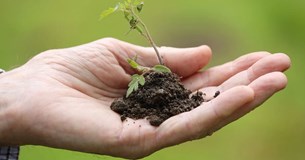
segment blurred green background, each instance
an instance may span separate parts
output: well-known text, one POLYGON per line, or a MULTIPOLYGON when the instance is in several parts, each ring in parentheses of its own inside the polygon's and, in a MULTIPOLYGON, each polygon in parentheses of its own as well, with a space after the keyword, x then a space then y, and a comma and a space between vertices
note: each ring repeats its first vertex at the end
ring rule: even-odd
MULTIPOLYGON (((190 142, 162 150, 146 158, 146 160, 169 159, 191 159, 195 160, 204 159, 215 160, 219 159, 234 160, 238 159, 257 160, 285 160, 289 159, 298 160, 305 160, 305 114, 304 89, 305 71, 305 0, 250 0, 246 1, 242 0, 221 1, 217 0, 190 0, 186 1, 168 0, 146 0, 142 15, 143 19, 148 25, 157 44, 161 46, 187 47, 205 44, 210 45, 214 53, 212 62, 209 66, 217 65, 250 52, 264 50, 274 53, 283 52, 288 54, 292 60, 292 68, 286 72, 290 83, 286 89, 273 97, 259 108, 245 117, 229 125, 210 137, 200 140, 190 142)), ((0 67, 8 70, 21 65, 36 54, 49 49, 70 47, 99 39, 105 37, 113 37, 141 45, 148 45, 135 31, 128 36, 124 35, 128 30, 128 25, 120 14, 113 15, 102 21, 98 21, 100 12, 113 5, 118 1, 110 0, 88 0, 84 1, 74 0, 24 0, 20 1, 0 0, 0 67)), ((78 160, 98 160, 105 159, 112 160, 116 158, 34 146, 24 146, 21 152, 21 160, 50 159, 65 160, 69 159, 78 160)))

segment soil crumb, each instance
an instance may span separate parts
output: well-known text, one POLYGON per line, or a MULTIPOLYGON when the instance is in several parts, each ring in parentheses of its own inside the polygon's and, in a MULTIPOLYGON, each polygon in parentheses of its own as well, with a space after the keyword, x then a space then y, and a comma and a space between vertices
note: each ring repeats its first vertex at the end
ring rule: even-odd
POLYGON ((165 73, 150 71, 152 72, 145 73, 144 76, 146 81, 144 86, 139 86, 139 89, 130 94, 128 98, 124 97, 116 99, 111 105, 111 109, 121 115, 121 120, 124 121, 128 117, 134 119, 140 119, 147 118, 152 126, 158 126, 167 119, 180 113, 189 111, 195 108, 200 105, 204 101, 203 97, 203 93, 199 91, 193 94, 190 90, 185 89, 183 85, 181 84, 180 79, 176 74, 172 73, 165 73))

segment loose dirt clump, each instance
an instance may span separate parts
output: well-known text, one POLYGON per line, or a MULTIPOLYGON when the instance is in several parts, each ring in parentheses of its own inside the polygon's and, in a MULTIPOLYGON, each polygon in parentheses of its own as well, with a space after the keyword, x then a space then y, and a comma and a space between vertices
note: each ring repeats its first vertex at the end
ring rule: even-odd
POLYGON ((180 79, 176 74, 172 73, 165 73, 159 72, 151 71, 144 74, 145 80, 146 81, 144 86, 140 86, 139 89, 130 94, 127 98, 125 97, 119 98, 114 101, 111 105, 111 109, 121 115, 121 120, 124 121, 128 117, 134 119, 140 119, 147 118, 152 126, 158 126, 167 119, 180 113, 189 111, 195 108, 200 105, 204 101, 202 92, 198 92, 194 94, 189 90, 185 89, 183 85, 181 84, 180 79))

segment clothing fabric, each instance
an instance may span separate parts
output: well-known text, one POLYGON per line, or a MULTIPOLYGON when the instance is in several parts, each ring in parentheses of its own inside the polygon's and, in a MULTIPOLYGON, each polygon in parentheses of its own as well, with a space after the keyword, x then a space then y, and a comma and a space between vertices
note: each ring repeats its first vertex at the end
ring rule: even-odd
POLYGON ((19 146, 15 146, 17 147, 0 147, 0 160, 18 160, 19 156, 19 146))

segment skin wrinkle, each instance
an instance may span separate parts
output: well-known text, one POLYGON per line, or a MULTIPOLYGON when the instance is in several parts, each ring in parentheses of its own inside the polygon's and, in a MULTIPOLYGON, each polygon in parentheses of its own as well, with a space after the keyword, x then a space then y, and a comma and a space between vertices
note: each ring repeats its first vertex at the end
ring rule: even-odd
POLYGON ((258 61, 258 60, 268 56, 272 54, 271 53, 263 51, 260 52, 255 52, 248 55, 245 55, 233 61, 234 65, 236 66, 240 66, 240 69, 242 69, 246 67, 247 67, 249 66, 245 64, 243 65, 239 65, 245 63, 245 62, 249 63, 249 62, 253 64, 254 63, 258 61))
MULTIPOLYGON (((98 83, 96 84, 101 84, 104 86, 98 86, 94 85, 94 82, 99 82, 99 80, 95 75, 95 74, 88 70, 88 66, 87 63, 82 63, 78 60, 72 60, 76 63, 68 66, 65 66, 71 71, 76 74, 72 76, 74 76, 79 79, 82 79, 82 81, 84 81, 84 82, 94 86, 98 88, 106 88, 104 89, 111 88, 109 87, 104 83, 98 83), (88 74, 89 75, 84 77, 94 77, 93 82, 91 82, 91 78, 89 79, 86 78, 83 80, 80 76, 79 73, 85 74, 84 73, 88 74), (76 69, 80 68, 79 67, 74 68, 70 68, 70 67, 77 66, 77 65, 84 66, 82 67, 81 67, 83 70, 78 72, 78 71, 74 70, 76 69)), ((87 59, 82 56, 79 56, 79 58, 82 58, 84 62, 87 62, 87 59)), ((68 61, 72 59, 68 59, 64 61, 70 62, 68 61)))
MULTIPOLYGON (((125 141, 125 137, 123 136, 127 135, 125 133, 127 129, 126 128, 126 123, 122 123, 120 128, 121 128, 119 132, 116 137, 118 146, 120 146, 124 145, 125 141)), ((130 120, 129 118, 128 121, 130 120)))
MULTIPOLYGON (((87 84, 83 83, 84 86, 76 85, 71 85, 76 81, 72 81, 74 82, 70 84, 64 84, 67 85, 69 87, 73 88, 81 93, 82 93, 88 96, 95 98, 99 98, 103 96, 116 97, 121 95, 119 93, 117 94, 106 91, 100 89, 87 84), (84 88, 88 88, 86 90, 82 89, 84 88)), ((56 77, 53 77, 53 78, 58 80, 58 81, 60 81, 62 80, 59 80, 56 77)), ((67 74, 66 76, 70 77, 71 76, 67 74)), ((83 81, 79 81, 77 82, 81 82, 83 81)))
POLYGON ((123 66, 123 68, 125 72, 126 75, 130 74, 134 74, 135 72, 129 65, 127 62, 127 58, 133 58, 128 56, 130 54, 126 48, 122 47, 120 46, 122 45, 113 45, 116 43, 111 41, 114 41, 111 39, 112 40, 107 43, 101 43, 101 45, 108 49, 111 54, 112 52, 114 56, 119 64, 119 66, 123 66))
POLYGON ((210 86, 211 82, 210 76, 211 72, 209 71, 205 71, 204 70, 205 74, 199 74, 201 80, 204 79, 202 80, 206 79, 206 82, 202 82, 207 86, 210 86))
MULTIPOLYGON (((62 129, 66 129, 64 130, 63 131, 68 130, 65 132, 69 134, 72 133, 73 133, 78 130, 79 130, 79 126, 74 129, 70 129, 60 128, 62 129), (69 131, 73 131, 74 132, 69 132, 69 131)), ((66 101, 72 101, 66 98, 61 100, 66 101)), ((73 100, 73 97, 69 97, 67 98, 72 98, 73 100)), ((55 107, 51 107, 54 108, 56 109, 56 105, 55 107)), ((60 121, 67 121, 63 119, 63 120, 60 121)), ((86 129, 84 129, 82 130, 86 131, 86 129)), ((57 132, 61 132, 62 131, 57 131, 57 132)), ((67 116, 68 119, 67 120, 70 118, 68 117, 67 116)), ((83 102, 86 103, 86 101, 83 102)), ((81 145, 80 143, 79 147, 81 145)), ((93 144, 95 144, 94 142, 93 144)), ((71 147, 73 147, 72 145, 71 147)), ((74 134, 71 134, 72 135, 74 134)))
MULTIPOLYGON (((117 61, 108 62, 111 60, 115 59, 114 55, 109 52, 107 52, 105 51, 109 51, 107 49, 103 50, 106 52, 101 52, 101 48, 106 48, 101 44, 98 45, 100 46, 93 45, 89 45, 89 48, 87 45, 78 47, 75 47, 75 52, 79 55, 84 59, 84 62, 92 61, 92 59, 96 59, 96 57, 98 57, 102 58, 102 61, 93 62, 93 64, 97 67, 95 68, 90 68, 98 72, 95 73, 91 73, 99 80, 97 81, 104 81, 102 80, 106 78, 104 77, 102 78, 99 76, 98 75, 103 75, 103 76, 108 75, 109 72, 108 71, 105 67, 111 70, 114 68, 109 66, 116 65, 117 67, 117 61), (80 48, 82 49, 80 50, 85 50, 84 52, 92 53, 90 55, 93 53, 97 56, 91 56, 87 58, 88 57, 84 56, 89 54, 84 54, 79 52, 80 48), (102 64, 98 62, 105 62, 108 64, 103 64, 104 65, 101 67, 99 67, 95 64, 102 64), (97 70, 97 68, 103 68, 103 70, 97 70), (101 74, 99 72, 103 71, 101 74), (96 73, 99 73, 97 76, 97 74, 96 73), (105 71, 106 69, 107 71, 107 72, 105 71), (92 51, 91 49, 92 47, 92 51), (105 54, 106 53, 108 54, 105 54), (101 56, 102 55, 104 56, 101 56), (108 57, 110 58, 107 58, 108 57)), ((118 86, 117 83, 112 85, 111 86, 111 87, 104 82, 103 85, 105 85, 97 88, 103 88, 110 92, 114 91, 116 90, 109 90, 118 86)), ((117 91, 120 93, 123 91, 121 90, 117 91)), ((91 66, 87 63, 86 63, 87 65, 85 66, 91 66)), ((89 67, 84 67, 87 68, 89 67)), ((118 89, 120 89, 119 87, 118 89)), ((106 81, 107 79, 105 80, 106 81)))
POLYGON ((247 70, 247 73, 246 71, 248 81, 245 83, 248 84, 257 78, 258 76, 255 74, 254 69, 255 68, 251 67, 247 70))
MULTIPOLYGON (((54 65, 54 62, 51 67, 53 68, 54 66, 56 70, 62 71, 62 73, 65 73, 65 76, 70 77, 72 78, 70 79, 74 81, 64 81, 64 79, 61 79, 57 78, 57 75, 50 74, 51 77, 59 82, 60 82, 67 86, 75 89, 82 93, 86 94, 87 95, 91 95, 90 90, 91 92, 91 89, 87 90, 89 89, 84 90, 83 88, 89 87, 93 89, 97 88, 96 87, 89 85, 84 81, 80 79, 76 79, 71 76, 70 73, 72 72, 76 73, 68 67, 65 66, 61 67, 63 65, 59 63, 54 65), (81 87, 80 85, 72 85, 75 81, 79 82, 76 84, 81 84, 86 86, 81 87), (56 65, 57 66, 59 67, 55 67, 56 65), (87 92, 88 91, 90 92, 87 92)), ((102 95, 107 95, 108 92, 102 92, 102 95)))
MULTIPOLYGON (((173 118, 171 118, 166 121, 165 120, 165 124, 163 124, 157 128, 156 128, 157 130, 155 138, 155 141, 160 144, 157 146, 156 147, 160 149, 160 148, 164 148, 171 145, 174 145, 180 142, 177 142, 179 141, 173 142, 173 140, 166 142, 168 143, 162 143, 166 141, 161 138, 163 137, 170 137, 169 135, 173 134, 177 134, 176 130, 170 130, 170 132, 165 133, 165 135, 164 136, 164 131, 162 127, 169 126, 172 128, 175 128, 175 126, 179 126, 179 124, 184 123, 182 124, 186 127, 190 127, 191 124, 186 122, 186 121, 190 121, 185 119, 186 118, 185 114, 189 114, 189 112, 185 112, 185 113, 180 114, 173 118), (177 120, 178 119, 180 123, 178 123, 177 120)), ((180 129, 184 127, 179 127, 180 129)), ((181 139, 180 137, 180 141, 182 141, 181 139)), ((190 117, 187 118, 190 119, 190 117)), ((188 139, 186 140, 191 140, 189 139, 188 139)))
POLYGON ((237 71, 241 71, 245 69, 245 68, 249 66, 243 63, 246 62, 248 62, 248 65, 250 61, 251 63, 249 64, 255 64, 259 60, 272 54, 269 53, 267 52, 254 52, 256 53, 251 53, 253 54, 243 56, 229 63, 231 63, 230 65, 231 71, 229 75, 231 76, 232 75, 237 71))
MULTIPOLYGON (((91 79, 85 79, 77 78, 80 79, 83 83, 80 84, 90 84, 90 86, 91 87, 93 87, 96 92, 97 93, 103 95, 114 97, 118 97, 125 90, 121 90, 111 89, 112 88, 103 83, 95 83, 91 82, 90 83, 91 79), (100 86, 97 86, 97 84, 100 84, 100 86), (117 94, 113 94, 114 93, 118 93, 117 94), (99 89, 102 88, 103 90, 99 89), (111 94, 109 93, 113 93, 111 94), (103 91, 104 90, 106 91, 103 91)), ((78 77, 79 75, 76 71, 75 73, 75 69, 71 68, 75 64, 71 65, 67 66, 68 65, 62 65, 66 63, 57 63, 56 61, 52 62, 51 61, 51 66, 55 66, 53 65, 56 64, 59 66, 64 66, 55 69, 64 68, 62 71, 68 75, 70 74, 73 73, 73 76, 78 77), (69 71, 69 74, 68 73, 69 71)), ((89 95, 92 95, 91 90, 86 89, 87 90, 85 90, 81 88, 87 88, 85 87, 79 88, 79 86, 72 86, 68 84, 72 84, 73 83, 66 82, 65 84, 74 88, 78 89, 80 92, 85 93, 89 95)), ((95 77, 94 81, 99 81, 95 74, 94 74, 86 69, 88 68, 84 65, 83 69, 82 74, 87 73, 90 75, 86 77, 95 77), (84 72, 85 71, 87 72, 84 72)), ((77 64, 80 62, 78 61, 73 61, 77 64)), ((66 61, 68 61, 64 58, 61 60, 66 61)), ((86 61, 86 59, 83 60, 86 61)), ((89 85, 85 85, 88 86, 89 86, 89 85)), ((71 60, 70 58, 69 60, 71 60)), ((74 79, 75 81, 75 78, 74 79)))
MULTIPOLYGON (((227 116, 223 114, 218 113, 220 112, 216 110, 215 107, 212 107, 210 109, 213 113, 215 116, 216 117, 218 117, 215 119, 221 119, 227 116)), ((211 101, 207 103, 211 103, 211 107, 212 106, 213 101, 211 101)))
MULTIPOLYGON (((150 148, 155 148, 155 146, 151 147, 153 146, 147 144, 153 144, 153 145, 157 143, 147 143, 147 141, 150 141, 154 139, 153 136, 154 138, 153 134, 154 136, 156 132, 155 131, 151 134, 148 136, 143 136, 143 134, 141 134, 143 130, 145 130, 145 128, 143 127, 138 127, 139 125, 143 126, 145 125, 140 122, 138 124, 137 122, 133 125, 135 125, 138 131, 139 139, 139 144, 140 142, 139 147, 140 145, 139 149, 140 147, 143 151, 143 153, 142 151, 143 155, 147 155, 146 153, 149 149, 150 148)), ((145 133, 145 131, 143 132, 145 133)))
MULTIPOLYGON (((92 73, 96 76, 99 77, 100 80, 103 81, 103 79, 101 79, 101 75, 105 80, 104 81, 112 82, 108 84, 104 82, 107 86, 112 88, 121 90, 124 85, 126 84, 124 80, 120 79, 119 79, 115 82, 107 80, 109 79, 107 78, 112 79, 112 76, 118 77, 120 75, 119 72, 124 72, 123 69, 120 69, 117 61, 114 61, 115 58, 114 55, 106 54, 105 57, 100 57, 102 58, 104 62, 107 62, 106 67, 103 67, 103 73, 108 72, 108 74, 95 74, 98 73, 102 70, 97 70, 102 67, 97 66, 95 69, 92 70, 96 70, 96 73, 92 73), (109 62, 104 60, 105 59, 112 59, 113 61, 114 62, 109 62), (112 72, 112 74, 109 74, 109 71, 115 71, 117 72, 112 72), (115 70, 114 66, 115 67, 117 68, 120 70, 115 70), (108 76, 105 75, 110 75, 110 77, 108 76)), ((106 64, 101 64, 104 65, 106 64)))
MULTIPOLYGON (((230 75, 227 77, 229 77, 235 73, 237 70, 238 72, 238 64, 237 66, 236 62, 233 61, 233 62, 228 63, 230 64, 229 67, 229 71, 228 75, 230 75)), ((225 81, 229 79, 229 78, 225 79, 222 80, 225 81)))
POLYGON ((139 147, 135 147, 135 150, 138 150, 140 148, 142 151, 144 156, 145 155, 146 147, 145 143, 146 144, 147 144, 146 141, 145 136, 141 136, 141 127, 137 127, 137 124, 133 124, 131 125, 135 125, 133 126, 137 128, 134 130, 138 130, 137 135, 138 133, 138 142, 140 142, 136 145, 134 145, 139 147))
MULTIPOLYGON (((49 144, 51 140, 52 143, 51 144, 56 147, 60 147, 60 143, 57 143, 56 139, 58 138, 55 136, 54 137, 48 136, 48 134, 53 132, 54 133, 50 135, 55 135, 57 134, 55 133, 59 133, 63 134, 64 137, 71 137, 69 138, 63 139, 65 140, 67 144, 71 144, 72 141, 72 144, 76 142, 73 136, 72 137, 69 135, 73 135, 74 131, 75 132, 73 128, 59 128, 62 130, 54 130, 54 124, 50 124, 49 126, 40 126, 42 127, 35 130, 46 130, 47 135, 45 135, 45 138, 41 138, 47 140, 43 143, 48 144, 49 144)), ((58 122, 64 124, 66 123, 64 122, 68 120, 62 119, 62 120, 58 122)), ((69 146, 72 147, 74 146, 69 146)))
MULTIPOLYGON (((158 149, 158 145, 157 145, 158 143, 156 138, 155 138, 157 134, 157 129, 155 128, 152 129, 155 130, 151 133, 154 133, 150 136, 152 137, 147 137, 146 141, 144 142, 151 141, 151 143, 146 143, 145 150, 147 152, 149 152, 149 148, 152 148, 152 150, 157 151, 158 149), (152 145, 149 145, 150 144, 152 145)), ((146 129, 144 128, 146 126, 142 125, 143 126, 145 126, 143 127, 139 127, 143 129, 142 130, 146 129)), ((148 155, 150 154, 145 154, 148 155)), ((143 133, 145 133, 144 131, 143 133)), ((144 135, 143 137, 145 137, 144 135)), ((144 144, 145 146, 145 143, 144 144)))
MULTIPOLYGON (((137 153, 140 147, 142 151, 142 149, 138 143, 140 143, 140 141, 136 141, 133 139, 128 139, 128 137, 134 137, 129 135, 136 132, 133 131, 131 134, 130 131, 134 129, 129 128, 132 127, 133 124, 131 124, 127 125, 126 123, 122 123, 123 125, 123 127, 121 127, 121 131, 118 137, 119 139, 118 138, 118 143, 116 143, 120 146, 123 146, 129 149, 127 150, 130 150, 129 155, 127 155, 125 156, 135 155, 131 153, 137 153), (130 132, 127 132, 127 134, 124 132, 128 131, 130 132), (134 142, 136 143, 131 143, 134 142)), ((139 139, 141 138, 140 134, 139 136, 135 136, 139 139)), ((132 121, 130 118, 129 121, 132 121)))
POLYGON ((263 58, 255 63, 250 67, 248 69, 237 74, 233 77, 231 77, 228 81, 224 82, 221 86, 228 86, 225 88, 229 88, 233 85, 247 85, 251 82, 255 80, 257 78, 264 75, 265 74, 270 72, 271 71, 283 71, 286 69, 284 68, 289 68, 289 64, 290 64, 289 58, 284 58, 284 56, 281 61, 280 59, 282 58, 277 58, 280 60, 272 63, 270 61, 275 58, 273 57, 283 56, 280 54, 273 54, 263 58), (235 81, 235 83, 231 83, 234 81, 235 81), (242 79, 242 81, 239 80, 242 79))
MULTIPOLYGON (((184 118, 186 122, 185 124, 185 128, 186 126, 187 130, 191 132, 191 137, 190 135, 188 140, 187 138, 188 141, 195 139, 199 139, 197 138, 201 136, 201 134, 202 128, 197 127, 193 127, 191 126, 195 124, 191 124, 190 116, 185 116, 182 118, 184 118)), ((200 106, 203 107, 203 105, 200 106)))

